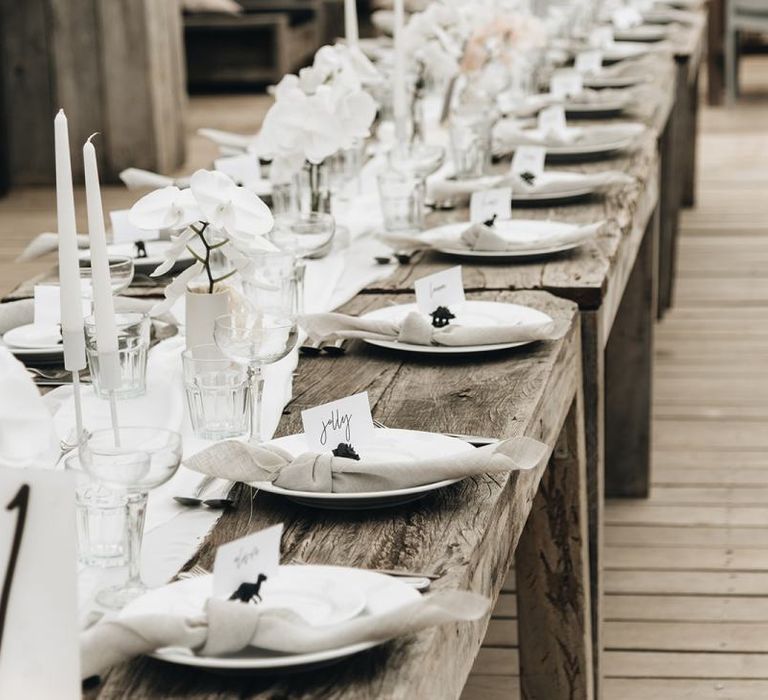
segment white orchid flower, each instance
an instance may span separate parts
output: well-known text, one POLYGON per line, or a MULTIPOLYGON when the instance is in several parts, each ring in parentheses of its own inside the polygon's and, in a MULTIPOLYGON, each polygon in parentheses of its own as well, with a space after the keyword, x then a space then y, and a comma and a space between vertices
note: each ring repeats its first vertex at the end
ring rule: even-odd
POLYGON ((329 72, 324 71, 314 66, 302 68, 299 72, 299 86, 306 95, 313 95, 321 85, 323 85, 329 76, 329 72))
POLYGON ((166 258, 164 262, 155 269, 150 276, 155 277, 162 276, 172 269, 181 255, 186 249, 191 238, 196 235, 193 229, 189 228, 177 236, 171 236, 171 244, 168 248, 165 254, 166 258))
POLYGON ((168 311, 173 305, 185 292, 190 281, 203 272, 204 268, 200 262, 196 262, 179 274, 164 290, 165 299, 154 306, 150 311, 150 316, 159 316, 168 311))
POLYGON ((343 147, 350 147, 352 143, 369 135, 371 126, 375 118, 377 110, 377 103, 368 93, 361 90, 347 95, 343 95, 337 99, 336 112, 342 131, 346 138, 343 147))
POLYGON ((137 201, 130 210, 129 219, 131 224, 142 230, 152 230, 165 229, 178 230, 183 229, 192 223, 201 219, 201 214, 194 197, 189 190, 181 190, 173 185, 153 191, 137 201))
POLYGON ((237 185, 225 174, 217 171, 198 170, 190 179, 191 191, 202 213, 202 219, 214 228, 223 231, 235 245, 255 247, 267 250, 275 250, 274 246, 263 237, 272 230, 274 222, 271 212, 267 206, 256 194, 245 188, 237 185))

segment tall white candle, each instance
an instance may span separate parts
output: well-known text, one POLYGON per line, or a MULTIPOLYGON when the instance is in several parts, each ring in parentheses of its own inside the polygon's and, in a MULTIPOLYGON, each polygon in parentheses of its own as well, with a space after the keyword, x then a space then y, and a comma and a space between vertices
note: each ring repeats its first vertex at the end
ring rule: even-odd
POLYGON ((55 139, 56 190, 58 229, 58 245, 61 315, 61 322, 64 352, 64 363, 67 370, 77 372, 86 366, 80 278, 74 201, 67 120, 62 109, 54 119, 55 139))
POLYGON ((404 0, 394 0, 394 46, 395 54, 393 84, 393 107, 397 137, 401 144, 406 136, 408 113, 406 87, 406 60, 403 40, 404 20, 404 0))
POLYGON ((93 302, 95 325, 96 347, 100 357, 100 380, 103 387, 114 389, 119 386, 120 379, 118 356, 118 340, 110 273, 96 153, 91 136, 83 146, 83 153, 92 276, 93 302))
POLYGON ((345 36, 347 45, 352 46, 357 46, 359 39, 357 8, 356 0, 345 0, 345 36))

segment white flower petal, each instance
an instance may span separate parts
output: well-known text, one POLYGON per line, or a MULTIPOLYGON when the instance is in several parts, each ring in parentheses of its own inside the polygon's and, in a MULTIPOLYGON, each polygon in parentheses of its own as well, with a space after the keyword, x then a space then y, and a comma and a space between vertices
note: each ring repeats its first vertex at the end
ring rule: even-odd
POLYGON ((130 223, 140 229, 147 230, 170 229, 176 228, 178 217, 175 203, 182 191, 174 186, 168 186, 149 193, 137 201, 130 210, 129 217, 130 223))

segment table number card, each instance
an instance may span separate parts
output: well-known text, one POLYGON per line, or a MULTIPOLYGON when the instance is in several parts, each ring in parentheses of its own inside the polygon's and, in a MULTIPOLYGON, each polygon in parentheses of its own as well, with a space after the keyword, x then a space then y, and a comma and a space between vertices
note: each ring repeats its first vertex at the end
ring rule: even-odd
POLYGON ((580 73, 584 75, 594 75, 600 73, 602 69, 603 59, 603 52, 599 49, 584 51, 576 55, 575 60, 575 69, 580 73))
POLYGON ((341 443, 350 444, 354 449, 371 441, 374 436, 374 428, 367 391, 302 411, 302 421, 308 449, 320 453, 332 451, 341 443))
POLYGON ((418 309, 425 314, 430 314, 439 306, 451 307, 464 302, 465 296, 463 285, 462 266, 456 266, 446 270, 424 277, 415 281, 415 292, 418 309))
POLYGON ((626 30, 641 25, 643 21, 642 14, 635 8, 630 6, 626 6, 617 9, 612 13, 611 18, 612 23, 615 28, 621 30, 626 30))
POLYGON ((227 599, 244 583, 259 585, 260 577, 266 577, 264 581, 277 574, 280 558, 280 547, 283 525, 279 524, 218 547, 214 561, 213 578, 213 596, 227 599))
POLYGON ((130 210, 117 210, 110 212, 110 216, 113 242, 117 244, 124 243, 134 243, 138 241, 156 240, 160 238, 160 230, 146 230, 135 227, 129 220, 130 210))
POLYGON ((0 468, 0 698, 52 698, 70 700, 81 698, 77 601, 75 512, 72 473, 45 470, 0 468))
POLYGON ((589 46, 596 48, 603 48, 609 46, 614 43, 613 29, 609 26, 602 26, 594 29, 589 33, 588 42, 589 46))
POLYGON ((540 111, 538 117, 538 126, 539 130, 545 133, 549 133, 560 134, 566 131, 566 120, 564 108, 560 105, 553 105, 540 111))
POLYGON ((582 74, 576 70, 558 70, 553 73, 550 80, 550 92, 555 98, 560 99, 575 96, 582 92, 583 88, 582 74))
POLYGON ((517 147, 514 154, 511 165, 511 172, 515 175, 521 175, 527 172, 536 179, 543 173, 544 169, 546 154, 546 147, 525 145, 517 147))
POLYGON ((470 221, 473 223, 481 223, 494 217, 494 214, 498 220, 503 220, 511 218, 512 212, 511 205, 512 191, 511 187, 505 187, 475 192, 471 195, 470 206, 470 221))
POLYGON ((220 158, 214 161, 214 168, 219 171, 227 175, 240 185, 246 185, 251 182, 261 179, 261 171, 259 158, 254 154, 245 154, 220 158))
MULTIPOLYGON (((33 303, 33 322, 36 327, 49 329, 56 327, 60 324, 61 313, 60 304, 60 287, 57 285, 43 284, 45 285, 35 285, 33 291, 34 302, 33 303)), ((90 315, 91 311, 89 300, 82 299, 81 302, 83 315, 86 317, 90 315)))

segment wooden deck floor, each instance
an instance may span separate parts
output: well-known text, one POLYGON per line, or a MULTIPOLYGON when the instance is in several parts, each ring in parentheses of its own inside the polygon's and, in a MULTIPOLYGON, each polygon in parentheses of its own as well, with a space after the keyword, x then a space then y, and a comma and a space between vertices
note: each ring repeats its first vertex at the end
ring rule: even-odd
MULTIPOLYGON (((755 94, 735 108, 705 109, 702 115, 697 207, 683 215, 675 307, 657 328, 654 397, 654 455, 652 495, 647 501, 614 501, 607 504, 605 700, 757 700, 768 698, 768 127, 768 96, 755 94)), ((502 598, 462 700, 508 700, 517 696, 517 678, 504 675, 516 666, 513 584, 502 598)), ((748 71, 753 89, 768 90, 768 62, 753 62, 748 71)))
MULTIPOLYGON (((697 208, 684 214, 676 305, 658 328, 656 350, 653 493, 647 501, 612 502, 607 508, 606 700, 756 700, 768 697, 768 128, 768 94, 730 109, 705 109, 702 116, 697 208)), ((47 268, 50 260, 19 266, 12 261, 32 235, 55 225, 53 192, 46 188, 21 190, 0 201, 0 294, 37 270, 47 268)), ((517 678, 507 675, 517 667, 514 593, 512 584, 501 599, 463 700, 511 700, 517 696, 517 678)), ((193 99, 190 123, 191 155, 187 169, 207 163, 214 152, 193 133, 197 125, 255 131, 263 111, 264 100, 238 96, 193 99)), ((753 62, 744 73, 748 82, 768 90, 768 63, 753 62)), ((105 190, 106 208, 130 205, 135 196, 118 187, 105 190)))

